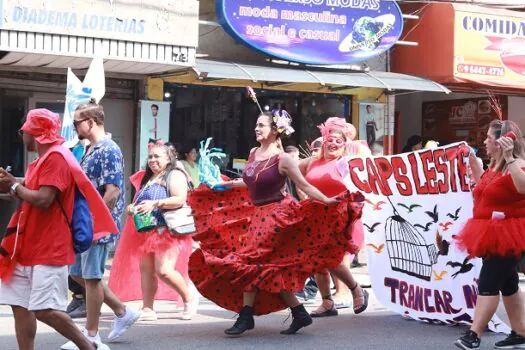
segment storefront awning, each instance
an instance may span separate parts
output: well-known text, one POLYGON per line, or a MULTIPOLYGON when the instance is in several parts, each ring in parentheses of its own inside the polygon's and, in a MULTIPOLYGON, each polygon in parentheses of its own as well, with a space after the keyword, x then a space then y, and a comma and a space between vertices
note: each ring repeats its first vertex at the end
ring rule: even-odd
POLYGON ((385 72, 351 72, 303 69, 297 68, 285 68, 273 66, 261 66, 205 60, 197 60, 196 66, 190 71, 163 76, 164 80, 171 83, 185 83, 220 86, 243 86, 250 85, 254 87, 266 89, 306 91, 314 91, 324 93, 352 94, 352 90, 358 88, 375 88, 390 91, 427 91, 449 93, 448 88, 429 80, 409 75, 385 72))

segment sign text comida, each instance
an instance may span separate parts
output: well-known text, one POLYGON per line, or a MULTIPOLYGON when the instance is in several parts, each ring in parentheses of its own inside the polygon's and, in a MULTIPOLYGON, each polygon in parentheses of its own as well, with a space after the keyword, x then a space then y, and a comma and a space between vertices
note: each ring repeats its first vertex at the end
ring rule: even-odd
MULTIPOLYGON (((338 162, 338 168, 349 191, 359 191, 366 196, 362 220, 368 257, 369 273, 374 293, 381 303, 393 311, 416 320, 439 324, 472 323, 478 292, 478 278, 482 260, 470 256, 457 245, 456 238, 467 221, 472 217, 473 201, 470 185, 468 164, 470 148, 463 142, 440 147, 395 155, 360 158, 351 156, 338 162)), ((507 331, 508 327, 496 318, 488 326, 494 331, 507 331)))
POLYGON ((394 45, 401 33, 403 24, 401 11, 394 1, 363 0, 253 0, 248 2, 241 0, 217 0, 217 11, 221 25, 235 38, 252 47, 269 55, 292 61, 304 63, 329 64, 347 63, 364 60, 378 55, 394 45))

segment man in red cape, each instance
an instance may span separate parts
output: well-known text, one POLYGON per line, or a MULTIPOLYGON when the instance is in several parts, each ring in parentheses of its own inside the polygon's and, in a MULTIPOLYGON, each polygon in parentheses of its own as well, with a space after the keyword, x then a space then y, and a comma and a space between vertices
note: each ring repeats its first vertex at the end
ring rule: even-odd
POLYGON ((9 222, 5 235, 0 245, 0 304, 10 305, 13 311, 18 344, 20 349, 33 349, 36 332, 37 319, 47 324, 72 341, 81 349, 110 349, 100 342, 93 343, 88 341, 65 312, 67 304, 67 286, 68 268, 75 260, 71 228, 68 223, 72 220, 75 189, 79 190, 87 200, 93 219, 95 241, 118 229, 102 199, 82 170, 72 153, 61 145, 64 140, 59 136, 60 124, 60 116, 45 109, 35 109, 28 113, 26 121, 21 129, 24 144, 29 152, 38 152, 39 157, 28 166, 24 183, 17 183, 15 178, 0 167, 0 193, 8 192, 20 199, 21 203, 9 222))

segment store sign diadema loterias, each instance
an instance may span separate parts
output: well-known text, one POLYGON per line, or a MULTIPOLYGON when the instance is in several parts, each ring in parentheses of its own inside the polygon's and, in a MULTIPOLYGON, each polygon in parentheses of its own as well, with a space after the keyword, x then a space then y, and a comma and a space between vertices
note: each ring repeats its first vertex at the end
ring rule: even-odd
POLYGON ((154 1, 130 0, 36 0, 0 0, 0 29, 51 34, 58 34, 106 39, 110 39, 190 47, 197 48, 198 40, 198 14, 199 2, 195 0, 172 0, 154 1))
POLYGON ((369 59, 382 53, 396 43, 402 32, 403 23, 402 14, 395 1, 379 0, 217 0, 217 12, 222 26, 237 40, 265 54, 284 60, 308 64, 346 64, 369 59))

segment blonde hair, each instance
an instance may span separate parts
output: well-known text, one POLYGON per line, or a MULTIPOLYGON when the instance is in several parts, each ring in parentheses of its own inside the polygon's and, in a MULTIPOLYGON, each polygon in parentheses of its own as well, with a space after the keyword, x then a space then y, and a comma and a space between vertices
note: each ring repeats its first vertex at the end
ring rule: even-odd
MULTIPOLYGON (((489 130, 493 132, 496 140, 505 135, 509 132, 513 132, 516 136, 516 140, 514 140, 514 145, 513 154, 514 158, 525 159, 525 141, 521 132, 517 124, 511 121, 494 120, 490 123, 489 130)), ((497 161, 492 155, 490 159, 489 168, 490 168, 497 172, 505 172, 507 168, 506 160, 501 156, 497 161)))

